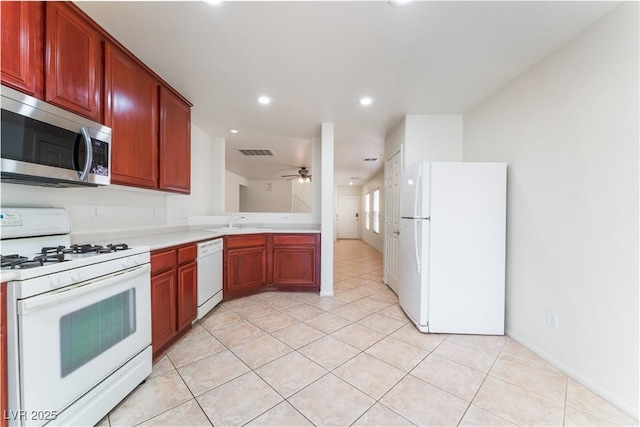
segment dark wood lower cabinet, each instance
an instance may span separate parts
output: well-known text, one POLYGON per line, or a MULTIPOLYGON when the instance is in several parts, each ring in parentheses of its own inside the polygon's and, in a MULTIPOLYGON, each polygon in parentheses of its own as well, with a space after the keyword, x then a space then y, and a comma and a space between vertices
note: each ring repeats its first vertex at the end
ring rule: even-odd
POLYGON ((197 317, 197 264, 195 259, 197 252, 195 243, 183 246, 164 249, 152 252, 151 257, 151 306, 152 328, 152 345, 154 359, 189 330, 192 322, 197 317))
POLYGON ((177 323, 178 331, 190 325, 192 321, 197 315, 197 263, 194 261, 178 267, 177 308, 177 323))
POLYGON ((320 234, 304 233, 306 234, 254 234, 226 236, 224 259, 225 278, 223 295, 225 300, 266 291, 278 290, 297 291, 320 291, 320 234))
POLYGON ((267 251, 266 246, 261 246, 257 247, 233 249, 228 250, 227 257, 227 274, 226 274, 228 286, 224 293, 226 295, 227 293, 237 295, 249 293, 264 287, 267 285, 267 251))
POLYGON ((152 343, 153 349, 161 348, 173 338, 177 331, 175 316, 176 296, 176 274, 174 270, 169 270, 152 277, 151 281, 152 319, 152 343))

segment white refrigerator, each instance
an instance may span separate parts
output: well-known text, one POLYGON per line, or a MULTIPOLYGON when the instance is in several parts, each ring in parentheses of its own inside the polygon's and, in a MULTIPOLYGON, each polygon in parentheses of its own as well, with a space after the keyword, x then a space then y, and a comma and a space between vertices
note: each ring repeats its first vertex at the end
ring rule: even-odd
POLYGON ((401 307, 421 332, 500 335, 504 334, 505 293, 506 184, 506 163, 436 163, 420 162, 405 169, 402 174, 400 209, 398 294, 401 307))

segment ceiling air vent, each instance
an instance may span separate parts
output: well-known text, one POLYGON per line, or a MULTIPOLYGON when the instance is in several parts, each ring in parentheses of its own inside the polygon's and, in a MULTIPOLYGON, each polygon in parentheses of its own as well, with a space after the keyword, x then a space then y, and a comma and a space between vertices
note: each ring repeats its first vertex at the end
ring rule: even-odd
POLYGON ((275 156, 275 153, 270 149, 238 149, 238 151, 242 154, 246 156, 275 156))
POLYGON ((372 157, 368 158, 364 158, 363 161, 366 162, 372 162, 370 163, 378 161, 380 159, 377 157, 372 157))

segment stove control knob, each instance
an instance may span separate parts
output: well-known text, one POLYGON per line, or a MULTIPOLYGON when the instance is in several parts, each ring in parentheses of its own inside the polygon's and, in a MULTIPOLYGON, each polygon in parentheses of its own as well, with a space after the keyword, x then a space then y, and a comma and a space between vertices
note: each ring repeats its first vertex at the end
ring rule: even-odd
POLYGON ((72 279, 69 274, 66 274, 62 273, 64 274, 59 274, 50 278, 50 286, 53 288, 57 288, 69 285, 72 281, 72 279))
POLYGON ((52 288, 56 288, 61 286, 61 281, 59 276, 54 276, 50 278, 50 285, 52 288))
POLYGON ((76 271, 71 273, 71 280, 76 283, 82 281, 83 277, 83 275, 79 272, 76 271))

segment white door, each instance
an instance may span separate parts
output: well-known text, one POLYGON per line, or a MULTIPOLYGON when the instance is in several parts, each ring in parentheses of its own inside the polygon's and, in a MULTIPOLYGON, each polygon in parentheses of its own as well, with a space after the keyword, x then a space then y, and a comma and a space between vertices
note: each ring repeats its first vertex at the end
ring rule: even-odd
POLYGON ((338 196, 338 238, 343 239, 357 239, 359 236, 358 230, 359 224, 359 196, 355 195, 338 196))
POLYGON ((386 235, 385 239, 384 262, 384 281, 397 295, 398 291, 398 237, 400 230, 400 191, 402 164, 401 163, 401 149, 386 161, 385 170, 385 197, 386 201, 385 208, 386 212, 385 219, 385 230, 386 235))

